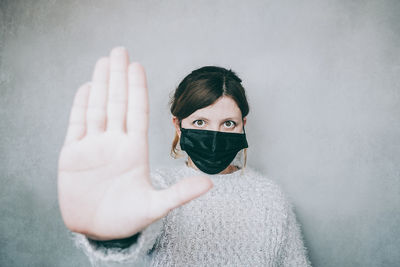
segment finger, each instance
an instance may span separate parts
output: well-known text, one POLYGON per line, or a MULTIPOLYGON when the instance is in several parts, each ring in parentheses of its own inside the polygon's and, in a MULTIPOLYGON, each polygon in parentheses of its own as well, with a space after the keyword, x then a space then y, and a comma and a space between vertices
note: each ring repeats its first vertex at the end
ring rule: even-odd
POLYGON ((148 99, 148 94, 146 78, 145 71, 143 67, 139 63, 135 62, 129 65, 128 76, 129 74, 129 90, 128 88, 129 96, 128 102, 127 123, 127 130, 128 134, 133 135, 133 134, 146 135, 147 137, 148 123, 149 112, 148 99))
POLYGON ((192 177, 183 179, 169 188, 159 191, 159 194, 161 194, 162 204, 166 210, 170 210, 178 207, 202 195, 210 190, 213 186, 213 182, 209 178, 202 176, 198 176, 196 177, 192 177))
POLYGON ((110 67, 109 86, 107 106, 107 130, 116 131, 125 131, 125 125, 127 102, 127 85, 128 81, 127 74, 127 69, 129 61, 128 54, 124 47, 116 47, 111 51, 110 62, 110 67))
POLYGON ((69 124, 65 141, 65 145, 71 142, 80 140, 85 135, 86 129, 86 114, 87 104, 89 96, 90 90, 90 83, 86 83, 79 88, 76 93, 74 99, 72 108, 70 113, 69 124))
POLYGON ((91 86, 92 86, 90 96, 89 95, 88 107, 86 116, 87 122, 87 135, 93 134, 97 134, 105 130, 106 122, 106 113, 107 95, 109 76, 109 58, 103 57, 97 61, 93 74, 91 86))

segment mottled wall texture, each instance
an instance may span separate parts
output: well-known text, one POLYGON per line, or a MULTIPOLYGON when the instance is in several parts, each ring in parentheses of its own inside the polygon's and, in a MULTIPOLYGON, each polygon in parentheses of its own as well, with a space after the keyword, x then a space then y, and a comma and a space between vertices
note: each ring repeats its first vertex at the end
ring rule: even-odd
POLYGON ((0 48, 0 266, 88 266, 89 262, 84 254, 74 246, 62 221, 57 202, 57 159, 65 136, 69 114, 74 94, 79 85, 90 80, 95 60, 107 55, 112 47, 122 45, 128 48, 132 60, 141 62, 147 70, 150 100, 150 160, 152 167, 176 162, 168 155, 174 131, 168 111, 169 96, 181 79, 193 69, 206 65, 217 65, 231 68, 242 78, 247 89, 251 109, 246 130, 249 142, 248 163, 278 182, 293 202, 313 265, 322 267, 371 266, 400 266, 400 1, 226 1, 218 0, 198 1, 170 0, 110 1, 46 0, 30 1, 2 0, 0 14, 1 31, 0 48))

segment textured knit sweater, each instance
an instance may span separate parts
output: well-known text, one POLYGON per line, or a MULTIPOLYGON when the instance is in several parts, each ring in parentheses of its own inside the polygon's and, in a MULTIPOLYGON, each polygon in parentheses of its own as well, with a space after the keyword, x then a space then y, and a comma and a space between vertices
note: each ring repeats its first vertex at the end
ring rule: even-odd
MULTIPOLYGON (((171 211, 163 218, 153 223, 135 236, 127 247, 105 246, 100 242, 92 242, 83 235, 76 233, 72 233, 75 243, 82 248, 89 258, 93 265, 100 266, 272 266, 311 266, 303 240, 301 230, 290 202, 276 182, 250 168, 246 168, 229 174, 208 175, 214 184, 213 188, 203 195, 171 211)), ((151 173, 152 184, 158 189, 166 188, 187 176, 199 175, 200 171, 188 167, 182 164, 182 166, 161 168, 151 173)))

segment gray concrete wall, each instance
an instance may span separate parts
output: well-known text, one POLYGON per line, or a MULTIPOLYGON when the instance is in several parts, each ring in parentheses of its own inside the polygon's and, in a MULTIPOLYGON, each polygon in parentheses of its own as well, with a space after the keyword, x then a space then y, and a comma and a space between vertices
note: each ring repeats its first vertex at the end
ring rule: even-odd
POLYGON ((58 207, 56 186, 58 154, 63 142, 74 93, 79 85, 89 80, 96 58, 107 55, 113 46, 122 45, 128 48, 133 60, 141 62, 147 70, 150 92, 150 152, 152 166, 171 163, 169 147, 173 134, 168 107, 169 94, 186 74, 202 65, 218 65, 231 68, 243 79, 252 109, 248 117, 249 164, 278 181, 294 203, 313 266, 400 266, 400 260, 400 85, 400 1, 119 1, 3 1, 1 2, 0 75, 0 266, 89 266, 86 256, 74 247, 63 224, 58 207))

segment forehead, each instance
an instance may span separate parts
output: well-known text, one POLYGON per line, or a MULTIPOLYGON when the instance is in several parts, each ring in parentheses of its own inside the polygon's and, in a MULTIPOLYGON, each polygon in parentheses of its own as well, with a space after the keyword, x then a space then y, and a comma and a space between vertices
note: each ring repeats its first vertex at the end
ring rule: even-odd
POLYGON ((242 114, 238 106, 234 100, 230 97, 226 96, 222 96, 215 102, 213 104, 201 109, 199 109, 192 113, 189 117, 191 118, 195 117, 216 118, 214 119, 221 118, 234 118, 241 119, 242 114))

